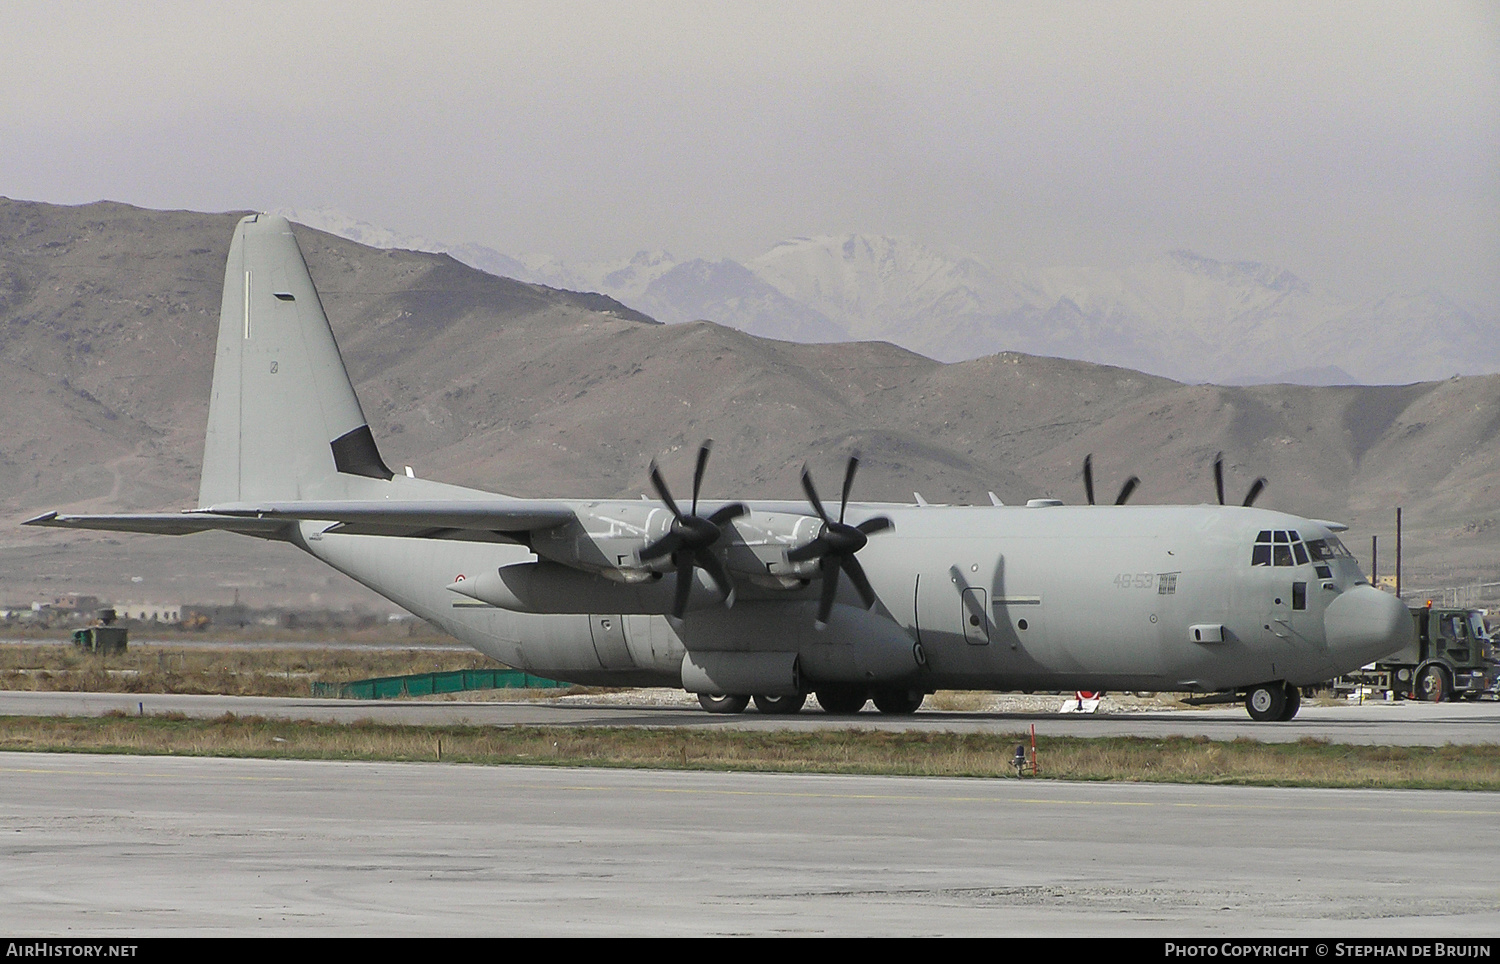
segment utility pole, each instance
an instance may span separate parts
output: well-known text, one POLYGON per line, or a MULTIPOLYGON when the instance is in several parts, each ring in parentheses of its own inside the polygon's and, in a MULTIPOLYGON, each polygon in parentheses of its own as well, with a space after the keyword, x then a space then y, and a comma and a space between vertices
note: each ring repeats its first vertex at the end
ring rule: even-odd
POLYGON ((1402 507, 1396 507, 1396 539, 1395 562, 1395 575, 1396 595, 1401 598, 1402 587, 1401 583, 1402 543, 1402 507))

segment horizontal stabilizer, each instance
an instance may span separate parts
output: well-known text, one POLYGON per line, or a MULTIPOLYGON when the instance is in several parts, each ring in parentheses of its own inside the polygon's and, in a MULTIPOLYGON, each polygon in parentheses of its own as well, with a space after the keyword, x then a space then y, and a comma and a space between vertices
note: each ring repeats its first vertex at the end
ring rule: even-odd
POLYGON ((202 513, 154 513, 138 514, 64 515, 53 511, 25 521, 24 525, 78 529, 86 529, 166 535, 183 535, 206 531, 221 530, 276 539, 289 525, 288 520, 248 518, 202 513))

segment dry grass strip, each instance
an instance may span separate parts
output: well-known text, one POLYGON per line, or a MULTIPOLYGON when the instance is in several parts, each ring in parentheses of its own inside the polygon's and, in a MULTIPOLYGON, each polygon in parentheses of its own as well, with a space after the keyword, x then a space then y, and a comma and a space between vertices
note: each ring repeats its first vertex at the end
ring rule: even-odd
POLYGON ((124 653, 105 657, 84 652, 69 646, 0 646, 0 689, 7 690, 310 697, 314 682, 339 683, 366 678, 473 669, 494 669, 498 664, 478 652, 406 649, 276 649, 253 647, 178 648, 146 645, 132 646, 124 653))
MULTIPOLYGON (((171 714, 145 717, 118 715, 96 718, 0 718, 0 750, 86 752, 384 761, 436 761, 490 765, 514 764, 1016 778, 1010 764, 1020 735, 869 731, 753 731, 639 728, 415 726, 363 723, 349 725, 283 721, 228 715, 208 721, 171 714)), ((1040 775, 1046 779, 1336 787, 1500 790, 1500 746, 1391 747, 1340 745, 1309 739, 1287 744, 1183 738, 1046 737, 1039 740, 1040 775)))

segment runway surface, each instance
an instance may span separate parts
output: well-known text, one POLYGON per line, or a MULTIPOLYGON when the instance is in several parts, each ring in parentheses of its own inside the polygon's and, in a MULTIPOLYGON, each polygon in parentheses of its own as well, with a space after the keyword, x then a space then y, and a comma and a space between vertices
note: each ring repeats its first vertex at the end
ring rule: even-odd
POLYGON ((864 728, 1019 733, 1035 723, 1040 734, 1082 736, 1201 736, 1225 740, 1244 738, 1280 743, 1311 737, 1337 743, 1385 745, 1430 745, 1500 743, 1500 702, 1430 704, 1409 702, 1355 706, 1304 706, 1296 719, 1287 723, 1257 723, 1249 719, 1242 707, 1081 715, 1048 712, 990 714, 925 710, 909 717, 891 717, 869 711, 853 716, 831 716, 812 709, 793 716, 763 716, 753 711, 731 716, 706 714, 695 706, 566 701, 548 702, 369 701, 249 697, 0 691, 0 715, 102 715, 109 712, 159 714, 173 712, 206 719, 229 713, 246 716, 351 722, 363 719, 419 725, 466 723, 493 725, 631 726, 772 729, 864 728))
POLYGON ((1500 926, 1500 795, 1452 792, 1361 791, 537 768, 0 753, 0 930, 37 936, 262 935, 780 935, 1493 936, 1500 926))

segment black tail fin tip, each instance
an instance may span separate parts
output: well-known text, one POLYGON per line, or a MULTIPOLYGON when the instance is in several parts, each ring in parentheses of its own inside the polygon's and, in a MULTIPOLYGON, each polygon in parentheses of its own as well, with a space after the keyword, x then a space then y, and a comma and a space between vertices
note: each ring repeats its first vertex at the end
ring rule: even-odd
POLYGON ((332 441, 331 446, 336 469, 340 473, 356 475, 387 481, 391 480, 394 474, 382 460, 370 429, 366 423, 332 441))

